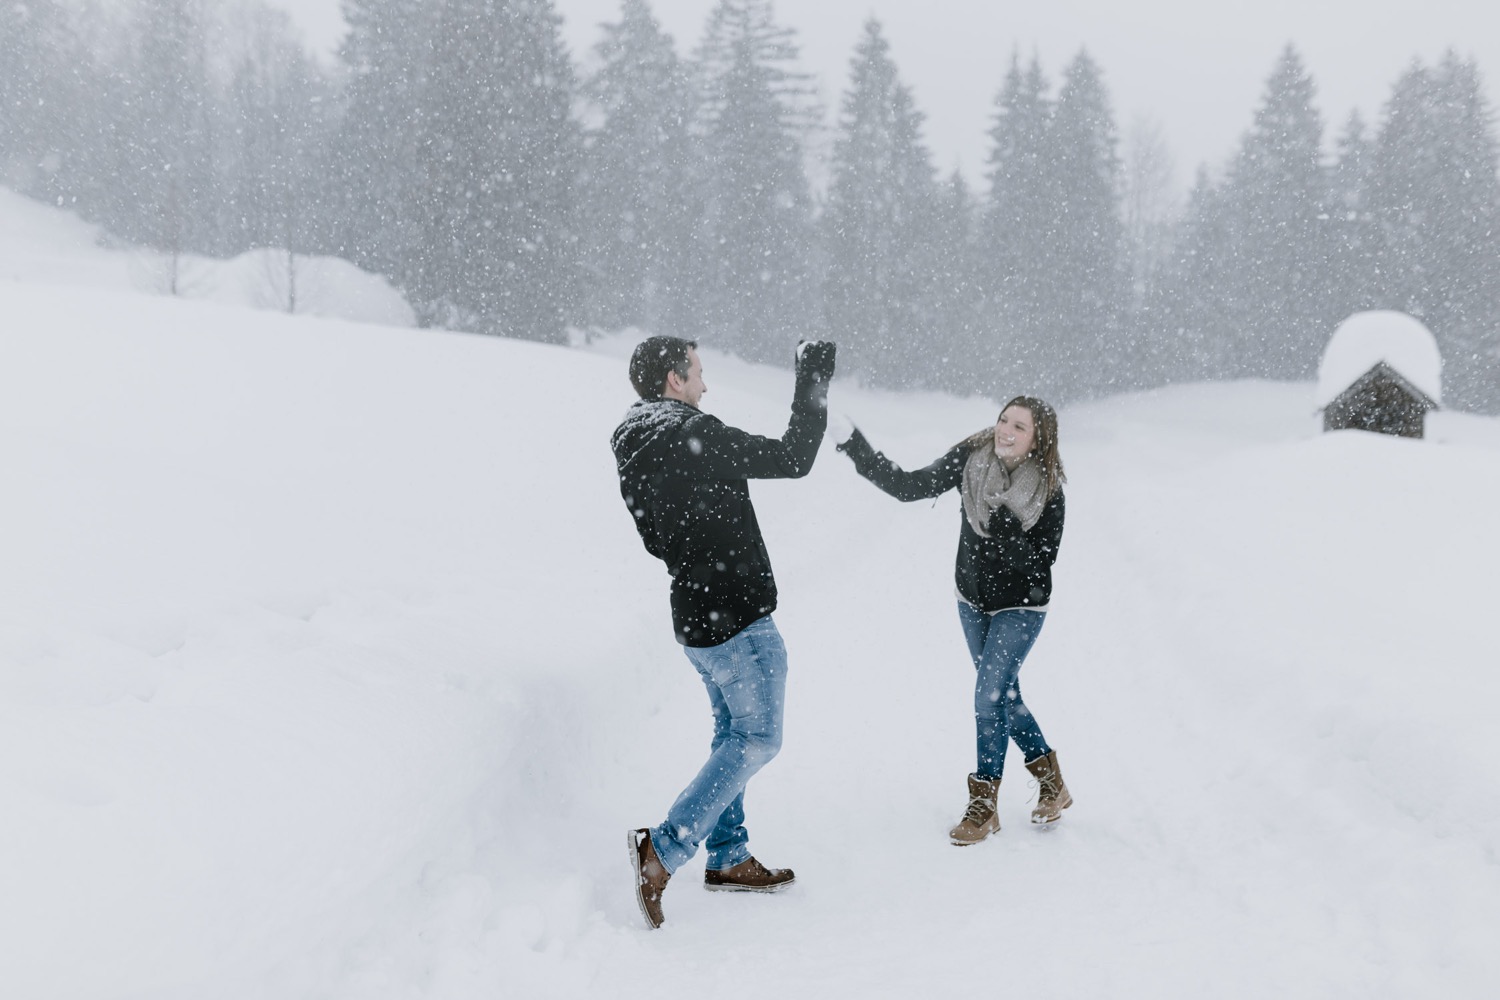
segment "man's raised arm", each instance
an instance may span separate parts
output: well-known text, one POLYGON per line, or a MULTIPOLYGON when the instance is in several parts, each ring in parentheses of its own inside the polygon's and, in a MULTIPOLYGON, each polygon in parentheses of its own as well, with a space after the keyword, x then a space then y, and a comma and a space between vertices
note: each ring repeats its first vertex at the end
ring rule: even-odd
POLYGON ((795 365, 796 381, 789 425, 780 439, 760 436, 729 426, 707 414, 692 419, 686 427, 689 449, 700 450, 693 465, 694 472, 704 478, 801 478, 811 470, 826 427, 828 386, 835 369, 836 344, 828 341, 805 341, 798 345, 795 365))

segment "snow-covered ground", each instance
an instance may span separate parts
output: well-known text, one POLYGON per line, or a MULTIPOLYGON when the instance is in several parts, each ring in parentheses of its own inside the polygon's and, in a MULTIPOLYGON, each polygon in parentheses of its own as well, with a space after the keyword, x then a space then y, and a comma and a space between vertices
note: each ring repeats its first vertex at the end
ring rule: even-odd
MULTIPOLYGON (((1191 385, 1062 410, 1070 509, 1050 618, 1022 678, 1078 802, 1055 831, 1030 830, 1024 771, 1006 777, 1000 836, 967 850, 946 843, 972 761, 971 681, 950 589, 957 498, 903 506, 877 492, 829 447, 807 480, 752 486, 780 585, 791 669, 785 750, 750 786, 751 847, 769 864, 795 866, 798 885, 768 898, 702 892, 700 854, 667 888, 665 929, 645 931, 632 898, 624 831, 657 821, 705 755, 710 720, 700 684, 670 635, 664 570, 642 551, 619 497, 607 437, 631 398, 619 339, 581 350, 276 314, 134 293, 105 282, 16 282, 0 257, 0 466, 5 472, 0 581, 0 995, 27 998, 777 997, 1003 995, 1038 997, 1480 997, 1500 978, 1500 743, 1493 603, 1500 552, 1500 420, 1436 413, 1425 442, 1319 431, 1310 384, 1191 385)), ((920 464, 995 415, 993 401, 869 392, 836 380, 832 400, 899 462, 920 464)), ((705 346, 706 408, 750 430, 781 433, 792 377, 730 360, 705 346)))

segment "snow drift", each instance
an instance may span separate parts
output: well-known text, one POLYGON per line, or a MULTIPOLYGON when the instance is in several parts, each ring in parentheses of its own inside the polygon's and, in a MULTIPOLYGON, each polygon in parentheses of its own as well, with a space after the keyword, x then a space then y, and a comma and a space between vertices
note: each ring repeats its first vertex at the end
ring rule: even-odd
POLYGON ((174 263, 170 255, 121 243, 69 212, 28 199, 0 185, 0 280, 131 290, 161 295, 170 294, 175 279, 177 295, 186 299, 394 326, 414 326, 414 313, 401 295, 384 279, 335 257, 298 255, 289 260, 286 252, 267 248, 249 251, 227 260, 184 254, 174 263))

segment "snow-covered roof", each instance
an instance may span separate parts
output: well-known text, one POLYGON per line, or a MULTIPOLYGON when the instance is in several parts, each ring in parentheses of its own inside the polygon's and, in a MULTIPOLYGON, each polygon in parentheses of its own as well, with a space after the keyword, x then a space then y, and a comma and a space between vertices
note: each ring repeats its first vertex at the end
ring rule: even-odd
POLYGON ((1406 313, 1382 310, 1355 313, 1342 322, 1335 330, 1320 362, 1315 406, 1325 407, 1379 363, 1383 362, 1434 403, 1441 403, 1441 357, 1435 338, 1421 322, 1406 313))

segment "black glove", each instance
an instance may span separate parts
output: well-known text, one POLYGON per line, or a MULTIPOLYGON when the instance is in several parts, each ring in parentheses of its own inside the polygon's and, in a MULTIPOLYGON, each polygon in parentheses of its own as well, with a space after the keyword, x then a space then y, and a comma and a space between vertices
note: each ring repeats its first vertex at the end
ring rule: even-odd
POLYGON ((857 428, 847 416, 841 413, 830 411, 828 415, 825 437, 836 446, 840 446, 848 442, 857 431, 857 428))
POLYGON ((1001 504, 992 511, 987 526, 991 536, 998 538, 1021 536, 1024 532, 1022 522, 1008 506, 1001 504))
POLYGON ((829 381, 834 373, 835 365, 836 343, 829 341, 800 341, 796 351, 795 371, 799 379, 809 378, 816 381, 829 381))
POLYGON ((852 430, 847 439, 841 442, 837 442, 835 446, 837 451, 850 454, 851 458, 868 451, 870 447, 862 432, 856 427, 852 430))

